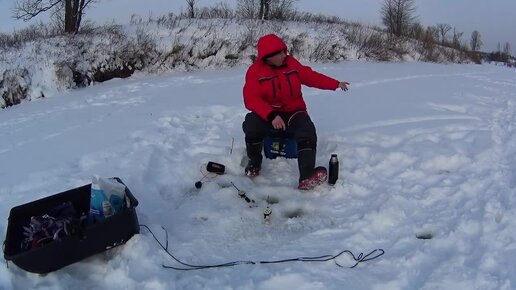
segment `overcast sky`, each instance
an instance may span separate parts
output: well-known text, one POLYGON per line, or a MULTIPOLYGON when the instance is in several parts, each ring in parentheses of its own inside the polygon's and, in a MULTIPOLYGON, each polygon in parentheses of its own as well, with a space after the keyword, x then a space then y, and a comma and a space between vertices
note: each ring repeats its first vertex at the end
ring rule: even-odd
MULTIPOLYGON (((438 23, 447 23, 457 28, 458 32, 464 32, 463 40, 469 40, 471 33, 477 29, 480 33, 484 43, 483 50, 496 50, 498 42, 510 42, 512 47, 512 53, 516 55, 516 0, 416 0, 417 14, 421 23, 425 25, 434 25, 438 23)), ((124 23, 128 22, 132 14, 138 14, 144 16, 151 14, 155 16, 165 14, 171 11, 176 12, 186 7, 186 0, 99 0, 87 13, 86 18, 99 22, 115 19, 117 23, 124 23), (122 7, 118 6, 123 3, 122 7)), ((384 0, 298 0, 296 6, 300 10, 338 16, 344 19, 355 20, 366 23, 380 24, 380 8, 384 0)), ((16 0, 0 0, 0 32, 10 32, 14 29, 28 25, 20 20, 16 21, 11 18, 11 10, 16 0)), ((222 0, 197 0, 198 5, 203 6, 214 5, 222 0)), ((224 0, 229 4, 234 7, 236 0, 224 0)), ((46 17, 40 17, 36 19, 46 21, 46 17)))

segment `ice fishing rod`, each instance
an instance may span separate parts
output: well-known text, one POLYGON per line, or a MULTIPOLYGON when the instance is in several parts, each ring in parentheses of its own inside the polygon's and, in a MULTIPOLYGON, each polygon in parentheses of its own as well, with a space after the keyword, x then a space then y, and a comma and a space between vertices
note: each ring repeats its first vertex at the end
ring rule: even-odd
POLYGON ((254 199, 250 199, 247 195, 245 191, 241 190, 232 182, 230 182, 233 187, 238 191, 238 195, 248 203, 253 204, 255 203, 255 201, 254 199))
POLYGON ((225 263, 209 265, 194 265, 183 262, 174 256, 168 249, 168 233, 164 227, 162 228, 166 235, 165 240, 165 244, 164 246, 148 226, 141 224, 140 227, 145 228, 149 231, 153 238, 168 255, 177 262, 186 267, 184 268, 176 267, 163 264, 162 267, 166 269, 170 269, 183 271, 198 270, 214 268, 232 267, 239 265, 273 264, 276 264, 288 262, 324 262, 333 260, 336 265, 341 268, 354 268, 361 263, 370 261, 378 258, 386 252, 382 249, 376 249, 365 255, 361 253, 357 256, 349 250, 343 250, 334 255, 311 256, 305 257, 299 257, 287 259, 277 260, 253 261, 234 261, 225 263), (345 253, 349 254, 356 263, 352 266, 348 267, 340 264, 335 260, 345 253))

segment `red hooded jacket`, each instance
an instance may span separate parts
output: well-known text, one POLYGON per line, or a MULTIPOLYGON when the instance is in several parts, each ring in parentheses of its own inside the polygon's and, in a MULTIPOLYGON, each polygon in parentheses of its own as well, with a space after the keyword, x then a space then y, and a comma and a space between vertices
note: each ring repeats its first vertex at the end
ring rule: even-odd
POLYGON ((309 67, 303 65, 293 57, 288 54, 283 65, 279 67, 271 66, 265 63, 264 57, 283 50, 287 51, 286 44, 277 36, 273 34, 269 34, 260 38, 258 42, 258 55, 257 59, 249 68, 246 74, 246 78, 243 93, 245 107, 249 110, 255 113, 265 120, 267 120, 269 115, 272 111, 287 112, 302 110, 306 110, 306 105, 303 99, 301 89, 301 85, 329 90, 337 90, 339 81, 314 71, 309 67))

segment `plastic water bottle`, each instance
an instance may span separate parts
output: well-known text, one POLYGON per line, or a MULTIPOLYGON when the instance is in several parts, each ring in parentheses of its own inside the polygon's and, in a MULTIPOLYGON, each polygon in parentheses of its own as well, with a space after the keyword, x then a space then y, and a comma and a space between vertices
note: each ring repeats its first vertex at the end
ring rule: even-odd
POLYGON ((105 202, 108 202, 104 192, 100 189, 99 182, 99 177, 94 175, 92 179, 91 190, 90 203, 89 222, 92 223, 103 221, 106 217, 104 212, 111 209, 111 207, 107 208, 107 206, 105 206, 105 202))
POLYGON ((330 185, 334 185, 336 182, 338 178, 339 166, 339 162, 337 156, 337 154, 332 154, 329 163, 329 175, 328 182, 330 185))

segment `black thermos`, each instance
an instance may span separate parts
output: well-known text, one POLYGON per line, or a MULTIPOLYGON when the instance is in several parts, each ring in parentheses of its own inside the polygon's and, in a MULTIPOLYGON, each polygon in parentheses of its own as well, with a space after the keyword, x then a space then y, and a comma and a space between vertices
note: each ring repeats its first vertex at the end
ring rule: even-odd
POLYGON ((334 185, 336 182, 338 178, 339 166, 339 162, 337 156, 337 154, 332 154, 329 163, 329 175, 328 182, 330 185, 334 185))

